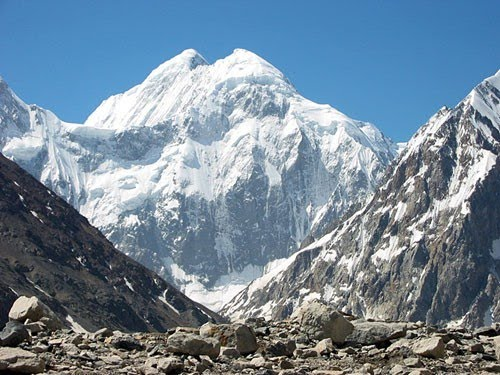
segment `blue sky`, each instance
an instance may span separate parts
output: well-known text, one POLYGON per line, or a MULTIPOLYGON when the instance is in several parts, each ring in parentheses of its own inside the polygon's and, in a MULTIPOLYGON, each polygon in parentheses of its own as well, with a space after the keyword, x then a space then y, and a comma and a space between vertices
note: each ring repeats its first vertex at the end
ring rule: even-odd
POLYGON ((82 122, 102 100, 111 95, 125 90, 142 81, 156 66, 187 48, 195 48, 210 62, 230 54, 234 48, 245 48, 258 54, 283 71, 303 95, 316 102, 327 103, 352 117, 374 123, 386 134, 397 141, 407 140, 427 119, 443 105, 453 106, 483 79, 500 69, 499 25, 500 1, 424 1, 355 1, 262 1, 258 0, 196 1, 127 1, 84 1, 0 0, 0 74, 23 100, 49 108, 65 121, 82 122))

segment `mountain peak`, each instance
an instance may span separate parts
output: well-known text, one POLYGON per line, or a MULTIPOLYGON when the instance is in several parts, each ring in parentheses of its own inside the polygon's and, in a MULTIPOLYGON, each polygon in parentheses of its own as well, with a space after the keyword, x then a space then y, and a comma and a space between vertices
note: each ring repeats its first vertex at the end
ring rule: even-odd
POLYGON ((194 49, 186 49, 178 55, 172 59, 170 60, 177 60, 182 61, 189 64, 192 70, 193 69, 200 65, 206 65, 208 64, 204 57, 197 51, 194 49))
POLYGON ((232 54, 227 57, 234 57, 242 59, 251 60, 255 60, 259 61, 268 62, 255 53, 251 51, 241 48, 237 48, 233 50, 232 54))
POLYGON ((208 65, 208 63, 203 56, 193 49, 186 49, 179 54, 172 58, 164 62, 151 72, 147 79, 148 80, 155 80, 170 73, 174 71, 191 71, 199 66, 204 65, 208 65))

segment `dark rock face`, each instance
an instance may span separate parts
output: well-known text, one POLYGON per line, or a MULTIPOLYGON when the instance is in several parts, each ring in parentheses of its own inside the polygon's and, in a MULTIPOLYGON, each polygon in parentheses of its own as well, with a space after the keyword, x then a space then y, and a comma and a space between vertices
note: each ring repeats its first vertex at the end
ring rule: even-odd
POLYGON ((289 267, 278 274, 264 287, 247 289, 253 293, 242 293, 227 311, 235 316, 251 314, 267 303, 268 316, 283 317, 291 312, 286 306, 297 306, 303 298, 320 297, 347 312, 368 317, 396 320, 424 321, 435 324, 455 323, 475 327, 489 324, 500 319, 500 293, 498 276, 500 269, 500 103, 500 72, 479 85, 454 110, 442 109, 413 137, 395 164, 389 168, 380 187, 367 205, 337 225, 334 230, 299 253, 289 267))
POLYGON ((73 321, 90 330, 106 326, 127 331, 138 331, 163 330, 176 325, 198 325, 217 318, 215 314, 193 302, 158 276, 116 250, 97 229, 93 227, 75 210, 12 162, 0 155, 0 324, 4 324, 8 317, 4 307, 10 307, 18 295, 36 296, 52 309, 67 326, 71 326, 73 321))
POLYGON ((30 338, 29 332, 23 324, 15 321, 9 321, 4 328, 0 333, 0 346, 16 346, 25 341, 28 341, 30 338))

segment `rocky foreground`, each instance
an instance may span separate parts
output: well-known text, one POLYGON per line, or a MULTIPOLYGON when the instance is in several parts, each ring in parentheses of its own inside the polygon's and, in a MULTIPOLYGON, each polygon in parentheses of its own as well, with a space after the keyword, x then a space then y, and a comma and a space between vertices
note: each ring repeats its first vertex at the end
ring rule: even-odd
POLYGON ((242 323, 220 324, 207 323, 199 328, 179 327, 164 333, 126 333, 105 328, 92 333, 59 328, 57 319, 46 307, 34 298, 21 297, 10 310, 9 322, 0 334, 0 372, 15 373, 82 374, 275 374, 381 374, 500 373, 500 325, 486 327, 470 332, 460 328, 440 329, 419 323, 367 321, 344 315, 318 301, 303 305, 288 321, 270 322, 260 319, 250 319, 242 323))

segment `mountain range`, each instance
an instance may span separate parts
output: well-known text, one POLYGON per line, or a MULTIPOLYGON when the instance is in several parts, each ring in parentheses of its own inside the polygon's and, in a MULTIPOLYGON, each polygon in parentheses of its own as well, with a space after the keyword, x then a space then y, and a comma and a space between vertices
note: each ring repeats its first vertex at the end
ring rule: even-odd
POLYGON ((126 92, 108 98, 81 124, 66 123, 47 110, 22 102, 4 82, 0 82, 0 151, 25 169, 72 205, 103 233, 117 248, 173 283, 190 297, 216 310, 277 261, 293 254, 303 242, 318 236, 334 221, 341 217, 352 204, 365 201, 373 192, 385 170, 397 153, 397 146, 370 123, 353 120, 329 106, 314 103, 302 97, 285 76, 276 68, 252 52, 240 49, 211 65, 195 50, 187 50, 156 68, 144 81, 126 92))
POLYGON ((387 169, 380 186, 367 204, 343 220, 320 239, 299 251, 244 290, 223 311, 234 318, 261 316, 276 318, 286 317, 304 301, 320 298, 349 313, 370 318, 415 321, 471 327, 486 326, 500 320, 500 293, 499 282, 500 258, 500 71, 481 83, 453 109, 443 107, 413 137, 396 161, 387 169))
MULTIPOLYGON (((66 123, 46 109, 24 103, 0 78, 0 151, 49 188, 31 182, 13 163, 1 158, 6 188, 4 238, 14 234, 4 273, 10 277, 1 290, 11 300, 18 291, 7 287, 14 284, 38 294, 52 307, 94 328, 98 323, 79 316, 71 298, 62 303, 49 300, 57 291, 56 282, 36 272, 46 268, 63 279, 73 275, 76 265, 82 279, 107 281, 105 302, 121 298, 124 306, 129 306, 134 322, 122 323, 121 328, 141 330, 162 329, 176 322, 194 324, 220 317, 185 297, 161 277, 195 300, 234 319, 253 317, 286 318, 304 302, 320 298, 347 313, 367 318, 426 322, 430 324, 475 327, 499 321, 500 195, 500 71, 483 81, 453 109, 443 107, 404 145, 395 144, 370 123, 354 120, 329 106, 314 103, 303 97, 277 68, 253 53, 239 48, 230 55, 211 64, 194 50, 187 50, 157 67, 143 82, 125 92, 106 99, 82 124, 66 123), (43 227, 51 217, 52 204, 64 210, 50 226, 61 228, 51 236, 61 241, 52 245, 43 227), (105 235, 108 240, 52 192, 74 207, 105 235), (23 264, 13 249, 22 249, 30 255, 23 264), (107 266, 110 256, 123 266, 119 271, 107 266), (26 205, 26 195, 38 199, 26 205), (158 321, 151 320, 164 306, 158 321), (134 293, 142 296, 136 307, 134 293), (125 255, 117 255, 111 243, 125 255)), ((110 310, 105 317, 110 322, 118 318, 110 310)), ((97 306, 91 298, 84 306, 97 306)))

